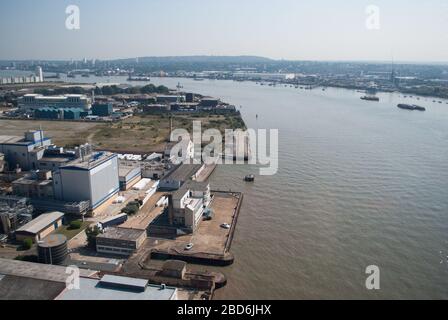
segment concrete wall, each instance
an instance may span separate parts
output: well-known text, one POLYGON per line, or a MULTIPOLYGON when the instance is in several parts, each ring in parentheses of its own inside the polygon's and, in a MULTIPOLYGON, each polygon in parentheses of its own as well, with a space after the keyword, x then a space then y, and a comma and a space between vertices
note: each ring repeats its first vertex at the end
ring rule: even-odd
POLYGON ((93 208, 97 207, 108 200, 111 197, 119 192, 118 160, 117 155, 111 159, 90 171, 91 189, 91 203, 93 208))

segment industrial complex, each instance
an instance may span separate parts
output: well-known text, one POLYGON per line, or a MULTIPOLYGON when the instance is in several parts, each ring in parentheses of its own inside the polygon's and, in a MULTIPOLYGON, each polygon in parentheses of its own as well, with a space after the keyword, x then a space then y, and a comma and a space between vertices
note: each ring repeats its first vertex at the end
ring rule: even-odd
MULTIPOLYGON (((183 298, 210 299, 215 289, 225 284, 225 276, 219 273, 189 271, 187 262, 204 264, 225 265, 233 262, 233 257, 229 252, 242 197, 232 193, 226 205, 222 193, 213 192, 208 179, 217 165, 179 163, 179 158, 172 155, 173 143, 167 143, 164 152, 141 155, 121 154, 101 150, 88 143, 77 146, 63 147, 55 145, 42 129, 25 131, 23 136, 0 136, 0 242, 0 292, 6 292, 9 299, 20 298, 73 300, 82 298, 97 299, 161 299, 170 300, 179 298, 179 292, 184 292, 183 298), (32 296, 34 288, 27 294, 19 293, 9 280, 14 279, 39 290, 51 280, 50 272, 62 272, 57 266, 74 266, 81 268, 106 272, 105 276, 88 274, 81 279, 83 291, 66 291, 61 284, 52 283, 44 295, 32 296), (37 272, 32 274, 20 270, 29 266, 37 272), (162 269, 159 264, 154 262, 161 259, 167 261, 162 269), (137 261, 144 261, 145 267, 137 261)), ((23 108, 41 110, 50 101, 38 96, 23 97, 23 108), (46 101, 41 107, 36 100, 46 101)), ((82 98, 64 99, 59 97, 53 100, 61 105, 52 108, 74 108, 65 103, 86 103, 82 98)), ((194 156, 192 141, 184 145, 187 154, 182 155, 181 162, 194 156)), ((102 112, 101 106, 96 112, 102 112)))

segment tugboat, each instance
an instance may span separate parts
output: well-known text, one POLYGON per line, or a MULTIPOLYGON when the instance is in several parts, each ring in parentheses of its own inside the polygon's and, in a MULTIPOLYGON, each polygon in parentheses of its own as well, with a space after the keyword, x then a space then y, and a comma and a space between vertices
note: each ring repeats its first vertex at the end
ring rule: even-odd
POLYGON ((255 180, 255 176, 252 174, 248 175, 246 175, 244 179, 246 182, 254 182, 255 180))
POLYGON ((401 109, 415 111, 426 111, 426 108, 416 105, 400 104, 398 104, 397 107, 401 109))

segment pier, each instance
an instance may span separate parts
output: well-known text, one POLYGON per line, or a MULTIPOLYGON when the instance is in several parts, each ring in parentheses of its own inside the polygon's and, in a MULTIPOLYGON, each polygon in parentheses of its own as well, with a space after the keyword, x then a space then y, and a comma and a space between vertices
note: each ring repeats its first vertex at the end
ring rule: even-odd
POLYGON ((224 266, 231 265, 234 261, 234 257, 230 251, 231 246, 234 236, 243 198, 243 194, 229 192, 213 191, 213 200, 211 206, 215 216, 209 221, 203 220, 194 234, 179 236, 174 239, 158 239, 147 245, 150 247, 148 259, 157 259, 161 260, 172 259, 180 260, 192 263, 207 265, 224 266), (195 246, 190 250, 185 250, 186 245, 191 243, 195 246), (225 223, 230 224, 230 229, 225 229, 220 226, 225 223))

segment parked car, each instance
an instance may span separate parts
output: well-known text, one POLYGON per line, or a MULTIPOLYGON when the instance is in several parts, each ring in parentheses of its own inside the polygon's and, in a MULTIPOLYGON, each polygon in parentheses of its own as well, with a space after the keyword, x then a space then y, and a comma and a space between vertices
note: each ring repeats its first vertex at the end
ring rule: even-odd
POLYGON ((227 223, 223 223, 222 225, 221 223, 221 228, 226 229, 230 229, 231 227, 231 225, 227 223))

